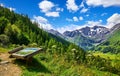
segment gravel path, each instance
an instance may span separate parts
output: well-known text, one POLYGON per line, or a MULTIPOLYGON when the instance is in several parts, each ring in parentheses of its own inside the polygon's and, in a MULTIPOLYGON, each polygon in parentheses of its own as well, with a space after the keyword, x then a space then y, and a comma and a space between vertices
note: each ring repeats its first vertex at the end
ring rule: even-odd
POLYGON ((0 60, 1 58, 2 62, 0 62, 0 76, 21 76, 22 71, 21 71, 20 67, 15 64, 14 64, 13 60, 14 62, 14 58, 10 59, 12 58, 9 58, 9 54, 7 53, 0 53, 0 60))

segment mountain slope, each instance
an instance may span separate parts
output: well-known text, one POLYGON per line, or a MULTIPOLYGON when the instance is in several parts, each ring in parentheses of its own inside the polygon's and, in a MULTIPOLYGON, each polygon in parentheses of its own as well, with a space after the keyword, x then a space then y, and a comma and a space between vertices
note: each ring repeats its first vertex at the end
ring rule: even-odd
POLYGON ((35 23, 32 23, 28 17, 27 15, 20 15, 13 12, 6 8, 0 7, 0 39, 1 45, 5 44, 5 41, 7 41, 7 38, 9 42, 13 44, 18 44, 22 45, 23 44, 27 45, 33 43, 37 43, 35 44, 41 45, 48 44, 48 42, 52 39, 61 43, 65 43, 63 44, 67 45, 70 43, 61 38, 56 36, 57 35, 52 35, 37 27, 39 26, 35 23), (4 41, 3 39, 4 37, 4 41))
POLYGON ((104 42, 97 46, 96 49, 96 50, 100 51, 98 50, 105 52, 119 53, 120 53, 120 24, 115 25, 112 29, 111 27, 111 33, 109 34, 109 38, 104 42))
POLYGON ((66 35, 67 40, 73 43, 74 43, 79 46, 83 48, 83 49, 87 49, 92 47, 93 46, 92 43, 95 42, 91 39, 84 36, 77 30, 75 31, 70 31, 72 32, 68 31, 64 32, 65 37, 66 35))
POLYGON ((62 34, 66 37, 67 37, 67 40, 76 44, 86 50, 88 50, 97 45, 106 40, 107 36, 106 35, 110 33, 110 30, 107 28, 102 26, 98 26, 88 27, 88 26, 77 30, 71 31, 67 31, 62 34))

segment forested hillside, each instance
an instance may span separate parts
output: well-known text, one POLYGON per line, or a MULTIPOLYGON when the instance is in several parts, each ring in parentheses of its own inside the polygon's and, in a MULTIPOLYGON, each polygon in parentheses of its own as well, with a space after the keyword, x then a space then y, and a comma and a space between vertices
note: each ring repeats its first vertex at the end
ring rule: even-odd
MULTIPOLYGON (((46 32, 39 28, 38 29, 38 24, 36 23, 32 23, 28 17, 29 16, 25 15, 20 14, 22 15, 17 14, 12 11, 9 11, 9 9, 1 7, 0 8, 0 35, 1 33, 0 39, 4 39, 1 37, 6 37, 4 38, 8 40, 1 40, 1 43, 2 41, 4 45, 6 41, 7 45, 9 42, 13 44, 21 44, 19 45, 23 44, 27 45, 31 43, 35 43, 39 45, 41 45, 48 44, 50 40, 51 41, 57 41, 58 39, 58 43, 60 40, 60 42, 66 44, 64 45, 69 44, 68 42, 60 38, 56 38, 54 39, 49 35, 51 34, 46 33, 46 32)), ((54 37, 56 37, 55 35, 54 37)))

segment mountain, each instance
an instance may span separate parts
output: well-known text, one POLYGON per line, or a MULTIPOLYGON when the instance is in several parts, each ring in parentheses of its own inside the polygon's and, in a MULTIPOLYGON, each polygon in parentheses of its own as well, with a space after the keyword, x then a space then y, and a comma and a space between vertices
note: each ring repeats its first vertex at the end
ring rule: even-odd
POLYGON ((112 32, 110 31, 115 29, 109 29, 105 27, 101 26, 95 26, 91 27, 85 26, 87 27, 83 27, 83 28, 72 31, 66 31, 62 34, 57 31, 52 29, 47 31, 48 32, 52 34, 62 38, 79 46, 86 50, 88 50, 101 43, 105 41, 108 37, 108 35, 112 32))
MULTIPOLYGON (((83 47, 83 49, 88 49, 88 48, 91 48, 93 46, 92 43, 95 42, 92 40, 93 39, 87 38, 80 33, 79 31, 76 30, 76 31, 72 31, 71 33, 70 31, 66 31, 66 32, 64 32, 64 34, 59 33, 58 31, 52 29, 51 30, 47 30, 48 33, 50 33, 51 35, 56 35, 57 37, 60 37, 70 42, 74 43, 74 44, 79 45, 80 47, 83 47), (86 47, 83 46, 86 46, 86 47), (86 48, 86 47, 88 47, 86 48)), ((54 36, 53 36, 54 37, 54 36)))
POLYGON ((110 29, 111 33, 117 30, 120 30, 120 23, 117 24, 110 29))
POLYGON ((117 38, 116 40, 120 39, 119 38, 119 35, 116 35, 116 31, 119 31, 120 29, 120 23, 115 25, 110 29, 103 26, 97 26, 89 27, 87 26, 80 29, 79 29, 72 31, 66 31, 62 34, 57 31, 56 31, 52 29, 46 32, 48 32, 52 34, 62 38, 79 46, 86 50, 90 50, 90 49, 94 50, 94 46, 95 47, 100 44, 101 46, 102 42, 104 45, 104 43, 106 44, 111 37, 112 40, 111 41, 115 40, 114 39, 113 37, 117 38))
POLYGON ((84 49, 86 49, 90 47, 93 46, 92 43, 95 42, 91 39, 84 36, 77 30, 73 31, 67 31, 62 34, 67 38, 68 42, 69 41, 76 44, 84 49), (87 47, 87 48, 86 48, 86 47, 87 47))
POLYGON ((96 47, 95 46, 95 50, 105 52, 106 53, 107 52, 116 53, 120 53, 120 23, 118 24, 117 24, 110 29, 111 31, 109 35, 109 38, 105 41, 96 47))
POLYGON ((86 27, 76 30, 72 31, 66 31, 62 34, 66 37, 72 42, 78 45, 84 49, 89 49, 96 45, 97 45, 106 40, 107 36, 106 35, 110 33, 110 29, 107 28, 102 26, 96 26, 90 27, 86 26, 86 27))
POLYGON ((46 30, 47 32, 59 37, 64 38, 62 39, 66 38, 62 35, 64 34, 62 34, 57 31, 53 29, 49 29, 51 30, 46 30))
POLYGON ((96 38, 98 39, 99 37, 101 39, 102 38, 107 34, 109 33, 109 29, 105 27, 101 26, 94 26, 92 27, 87 27, 79 29, 79 30, 82 34, 83 35, 87 37, 96 38))

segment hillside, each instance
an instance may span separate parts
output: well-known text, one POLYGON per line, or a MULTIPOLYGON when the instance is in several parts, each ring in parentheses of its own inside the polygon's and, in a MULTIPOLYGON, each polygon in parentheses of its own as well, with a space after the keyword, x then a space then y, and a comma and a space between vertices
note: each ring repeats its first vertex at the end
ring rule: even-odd
POLYGON ((120 24, 115 25, 111 30, 111 33, 109 34, 109 38, 104 42, 97 46, 95 50, 99 51, 99 50, 104 52, 104 53, 108 52, 115 53, 120 53, 120 24))
POLYGON ((44 45, 49 43, 49 41, 53 41, 52 40, 59 43, 60 41, 60 43, 64 43, 64 45, 68 45, 70 43, 61 38, 51 34, 49 34, 41 29, 39 28, 37 23, 32 23, 28 17, 29 16, 25 15, 20 14, 22 15, 17 14, 12 11, 9 11, 9 9, 1 7, 0 8, 0 41, 2 46, 3 44, 3 46, 7 44, 9 44, 9 42, 13 44, 17 44, 22 45, 22 44, 26 45, 30 44, 35 43, 40 46, 44 45))

